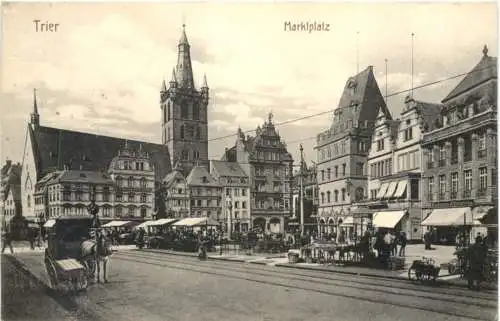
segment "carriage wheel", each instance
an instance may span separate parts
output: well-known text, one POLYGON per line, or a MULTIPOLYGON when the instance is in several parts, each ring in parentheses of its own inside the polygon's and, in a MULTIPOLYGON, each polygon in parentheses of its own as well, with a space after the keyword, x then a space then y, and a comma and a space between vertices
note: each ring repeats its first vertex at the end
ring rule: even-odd
POLYGON ((412 281, 417 279, 416 273, 416 270, 415 269, 410 267, 408 271, 408 278, 411 282, 412 281))
POLYGON ((46 257, 45 260, 45 262, 47 273, 49 277, 50 284, 52 287, 52 288, 56 289, 58 285, 58 281, 57 272, 54 263, 49 259, 51 258, 46 257))

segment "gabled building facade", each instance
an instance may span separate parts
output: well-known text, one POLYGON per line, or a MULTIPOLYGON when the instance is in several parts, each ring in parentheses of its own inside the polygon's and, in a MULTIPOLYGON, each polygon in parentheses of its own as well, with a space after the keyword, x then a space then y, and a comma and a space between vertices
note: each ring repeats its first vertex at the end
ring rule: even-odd
POLYGON ((405 100, 405 106, 398 120, 393 120, 383 115, 378 116, 368 159, 370 198, 358 205, 369 207, 368 215, 362 215, 354 221, 362 222, 363 218, 375 227, 401 231, 405 232, 409 241, 420 241, 423 234, 421 227, 422 214, 421 205, 421 161, 422 155, 420 146, 423 134, 428 131, 434 129, 434 120, 441 112, 441 105, 418 101, 409 96, 405 100))
POLYGON ((249 136, 245 137, 242 131, 238 128, 237 139, 235 146, 226 151, 223 160, 230 162, 237 162, 249 177, 251 186, 251 200, 252 226, 268 233, 285 233, 285 221, 292 216, 293 159, 281 137, 275 127, 272 113, 270 113, 267 121, 256 129, 256 137, 249 136))
POLYGON ((165 194, 165 205, 167 217, 172 218, 183 218, 190 217, 190 199, 189 188, 186 179, 183 174, 183 169, 178 162, 173 171, 166 176, 163 181, 165 194))
POLYGON ((341 228, 346 229, 348 233, 353 234, 353 218, 350 212, 352 204, 366 198, 368 194, 368 182, 366 168, 369 147, 373 130, 377 116, 381 109, 383 114, 388 114, 387 109, 374 75, 372 65, 358 74, 348 79, 337 108, 334 112, 334 118, 331 128, 319 134, 317 138, 317 166, 319 193, 318 221, 320 234, 336 232, 341 228))
POLYGON ((249 178, 238 163, 214 160, 210 160, 210 173, 218 182, 223 187, 222 194, 222 214, 218 221, 223 222, 224 230, 228 232, 230 238, 233 232, 248 232, 251 228, 251 201, 250 182, 249 178))
POLYGON ((424 134, 422 144, 423 154, 423 167, 422 204, 426 218, 422 224, 437 228, 437 239, 450 242, 454 240, 460 220, 469 225, 490 210, 497 210, 497 58, 489 56, 485 45, 480 61, 443 100, 443 109, 441 115, 435 119, 436 128, 424 134))
POLYGON ((222 211, 222 187, 214 177, 210 174, 205 165, 196 165, 191 171, 189 175, 186 179, 189 190, 190 204, 190 217, 209 217, 215 219, 220 219, 222 211))

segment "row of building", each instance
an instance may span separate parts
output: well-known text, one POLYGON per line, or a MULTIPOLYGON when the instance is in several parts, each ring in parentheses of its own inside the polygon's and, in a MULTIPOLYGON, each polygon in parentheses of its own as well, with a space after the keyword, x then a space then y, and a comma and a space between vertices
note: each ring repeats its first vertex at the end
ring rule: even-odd
POLYGON ((100 215, 105 219, 150 219, 165 217, 213 217, 230 231, 244 231, 257 227, 269 232, 284 233, 289 223, 300 216, 300 186, 304 193, 304 224, 321 234, 336 233, 343 229, 349 235, 362 232, 364 227, 373 224, 405 231, 410 239, 420 239, 423 233, 422 222, 439 209, 442 216, 451 217, 445 211, 487 210, 496 206, 496 58, 488 56, 486 46, 479 63, 440 104, 418 101, 412 94, 405 98, 405 108, 397 119, 392 115, 380 91, 371 66, 347 80, 330 128, 318 135, 316 143, 317 163, 308 167, 301 159, 298 171, 294 171, 294 161, 276 127, 271 113, 262 125, 257 127, 254 136, 246 136, 238 129, 234 146, 227 148, 220 160, 208 160, 208 122, 209 88, 205 76, 199 90, 195 87, 191 65, 190 47, 184 29, 178 44, 178 60, 168 87, 165 81, 161 84, 160 99, 162 144, 157 144, 41 126, 35 95, 22 163, 18 165, 17 188, 3 189, 4 213, 11 216, 17 213, 33 220, 47 219, 63 215, 83 215, 92 199, 101 207, 100 215))

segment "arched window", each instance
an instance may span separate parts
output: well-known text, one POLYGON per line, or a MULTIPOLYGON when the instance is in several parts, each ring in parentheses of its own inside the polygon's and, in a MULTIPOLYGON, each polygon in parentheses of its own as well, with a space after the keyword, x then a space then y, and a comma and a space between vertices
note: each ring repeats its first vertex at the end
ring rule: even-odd
POLYGON ((165 106, 164 105, 163 114, 163 120, 165 124, 168 120, 167 115, 167 108, 169 107, 165 106))
POLYGON ((170 121, 171 119, 171 104, 169 101, 167 104, 167 121, 170 121))
POLYGON ((118 187, 122 187, 123 185, 123 179, 121 177, 117 177, 116 179, 116 183, 118 187))
POLYGON ((200 107, 198 103, 195 103, 193 106, 193 119, 195 120, 199 120, 200 116, 200 109, 199 109, 200 107))
POLYGON ((200 159, 199 158, 199 151, 194 151, 193 154, 193 158, 196 160, 200 159))
POLYGON ((189 154, 188 150, 183 150, 182 153, 182 160, 189 160, 189 154))
POLYGON ((181 118, 188 118, 189 113, 189 109, 187 101, 183 101, 181 104, 181 118))
POLYGON ((183 125, 181 125, 180 130, 180 138, 183 139, 184 139, 185 135, 185 126, 183 125))
POLYGON ((128 180, 128 185, 129 187, 133 187, 134 183, 134 179, 133 177, 129 177, 128 180))
POLYGON ((201 139, 201 128, 198 126, 196 129, 196 139, 201 139))

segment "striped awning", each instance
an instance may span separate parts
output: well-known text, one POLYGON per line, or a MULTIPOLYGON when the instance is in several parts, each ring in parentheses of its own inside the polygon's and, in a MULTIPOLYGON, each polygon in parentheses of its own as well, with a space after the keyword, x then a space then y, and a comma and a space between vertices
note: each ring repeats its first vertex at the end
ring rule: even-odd
POLYGON ((381 185, 376 197, 377 199, 381 199, 385 194, 389 185, 388 183, 385 183, 381 185))
POLYGON ((397 181, 394 181, 389 183, 386 193, 383 196, 383 198, 388 199, 388 198, 392 198, 396 190, 398 183, 397 181))
POLYGON ((395 193, 394 196, 393 194, 394 198, 399 198, 403 196, 407 188, 407 180, 402 180, 398 182, 398 185, 395 193))

